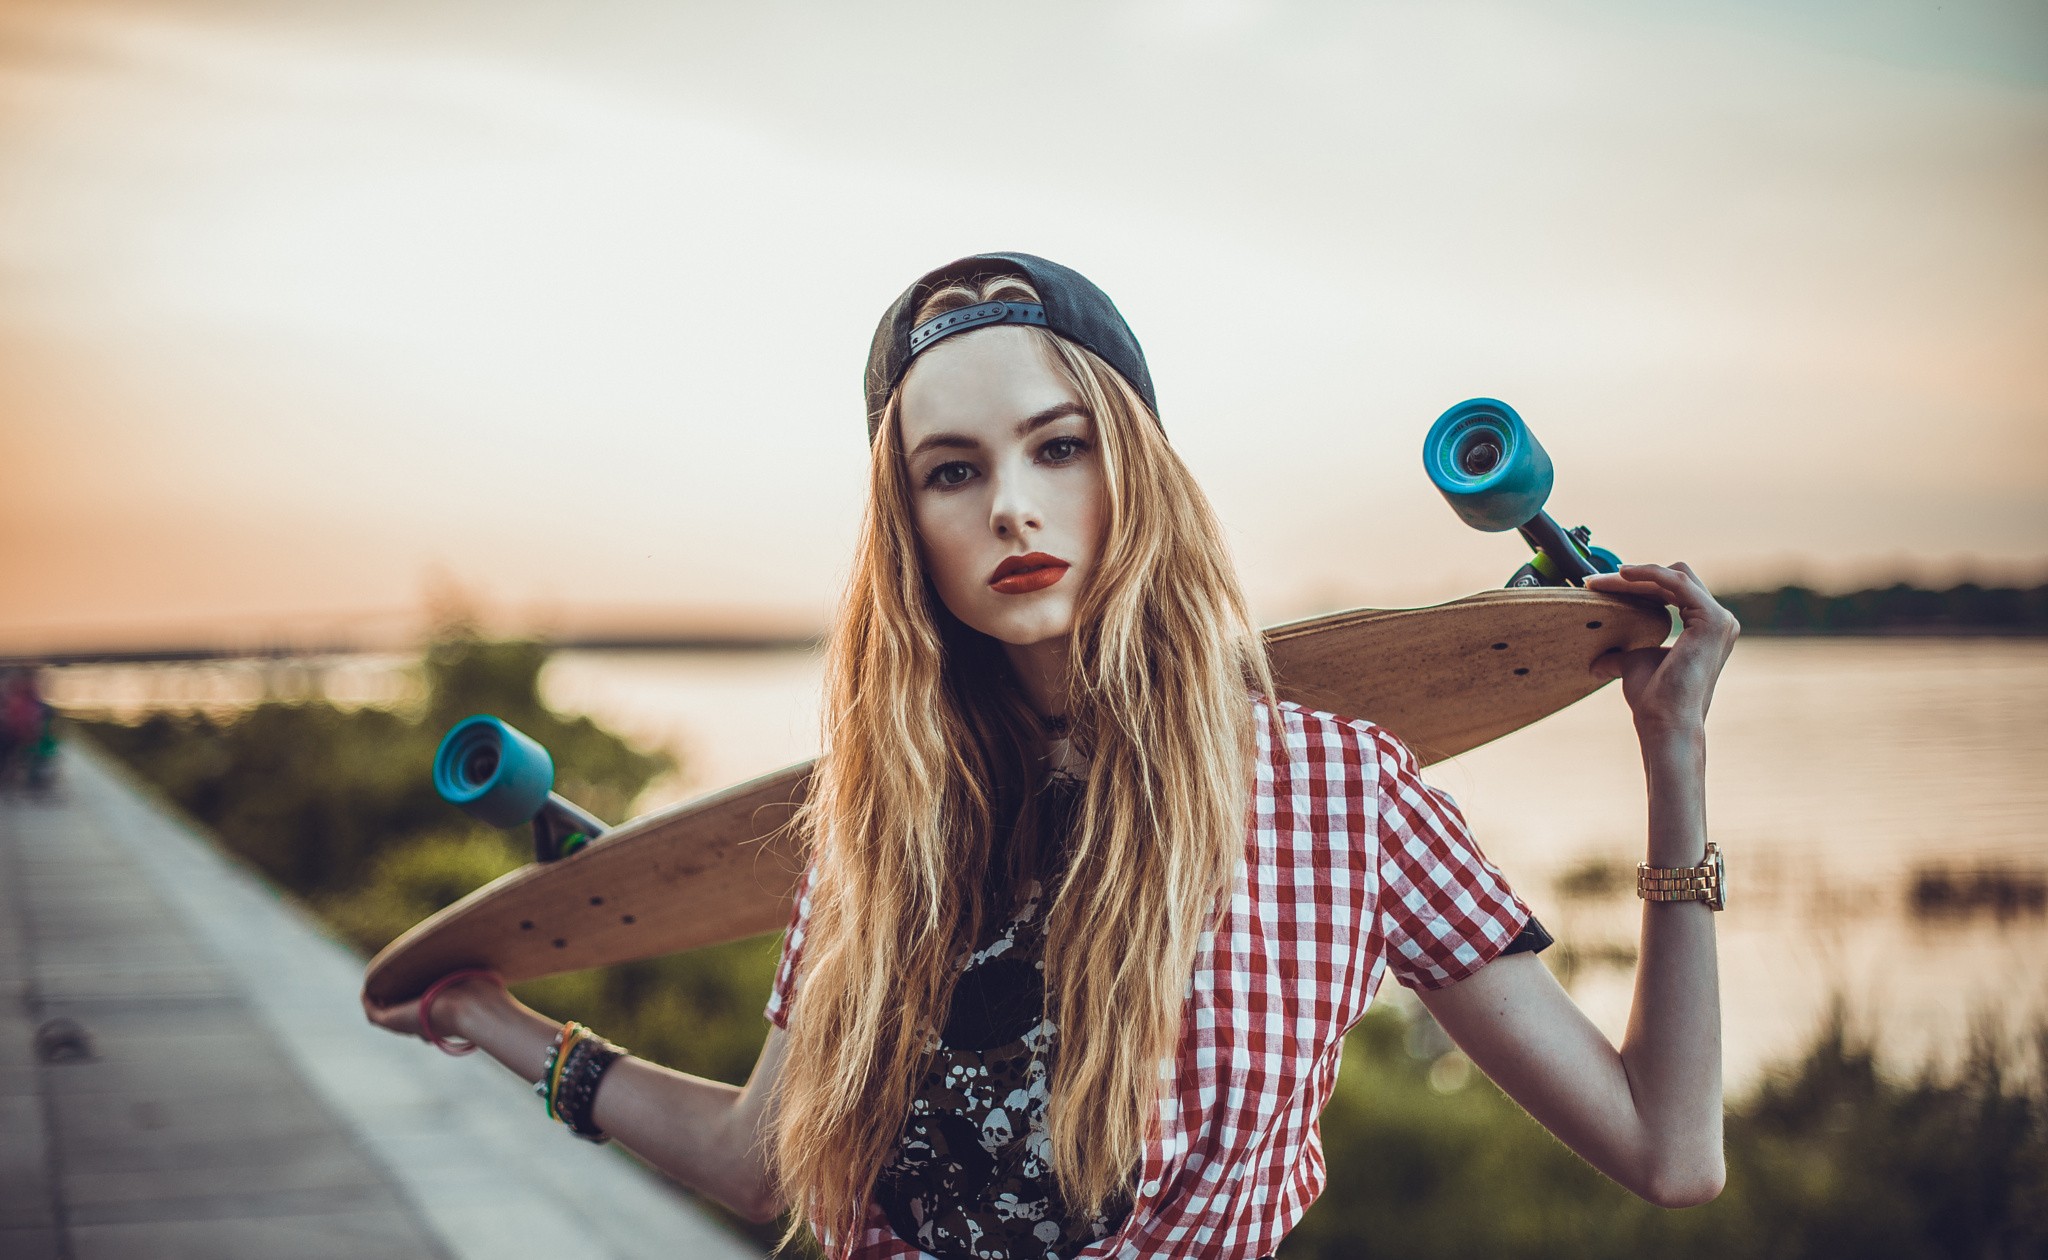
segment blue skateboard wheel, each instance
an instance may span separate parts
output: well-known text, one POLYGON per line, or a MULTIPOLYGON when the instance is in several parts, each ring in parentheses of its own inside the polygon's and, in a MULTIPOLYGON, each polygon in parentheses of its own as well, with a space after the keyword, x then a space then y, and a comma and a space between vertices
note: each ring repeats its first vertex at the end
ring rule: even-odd
POLYGON ((434 786, 442 798, 480 820, 499 827, 511 828, 531 821, 548 802, 554 779, 553 759, 542 745, 503 721, 488 715, 476 715, 459 722, 446 733, 435 754, 433 773, 434 786))
POLYGON ((1471 527, 1490 533, 1515 529, 1534 519, 1543 510, 1554 481, 1550 458, 1512 407, 1495 399, 1472 398, 1451 407, 1436 420, 1425 439, 1423 457, 1429 477, 1456 513, 1471 527))

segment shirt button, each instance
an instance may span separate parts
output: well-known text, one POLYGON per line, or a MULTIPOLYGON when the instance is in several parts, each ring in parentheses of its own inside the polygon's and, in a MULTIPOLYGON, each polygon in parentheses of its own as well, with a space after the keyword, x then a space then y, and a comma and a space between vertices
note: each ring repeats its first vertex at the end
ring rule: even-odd
POLYGON ((1139 1187, 1141 1195, 1149 1198, 1157 1195, 1159 1191, 1159 1182, 1155 1179, 1146 1181, 1139 1187))

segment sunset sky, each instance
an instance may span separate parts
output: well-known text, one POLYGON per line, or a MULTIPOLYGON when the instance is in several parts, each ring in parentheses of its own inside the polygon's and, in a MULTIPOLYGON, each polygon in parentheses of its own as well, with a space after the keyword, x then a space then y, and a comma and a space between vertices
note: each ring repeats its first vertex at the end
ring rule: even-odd
POLYGON ((1150 355, 1168 431, 1217 504, 1263 619, 1356 604, 1429 603, 1499 583, 1521 558, 1511 540, 1467 531, 1428 487, 1417 453, 1431 419, 1462 397, 1492 394, 1520 408, 1557 463, 1556 513, 1632 559, 1688 559, 1724 588, 1800 577, 1832 586, 1894 575, 2039 580, 2048 569, 2048 5, 1875 0, 1469 3, 685 3, 649 0, 0 0, 0 651, 391 633, 456 588, 507 628, 823 623, 848 562, 866 456, 858 377, 877 315, 915 274, 965 252, 1022 248, 1078 266, 1117 298, 1150 355))

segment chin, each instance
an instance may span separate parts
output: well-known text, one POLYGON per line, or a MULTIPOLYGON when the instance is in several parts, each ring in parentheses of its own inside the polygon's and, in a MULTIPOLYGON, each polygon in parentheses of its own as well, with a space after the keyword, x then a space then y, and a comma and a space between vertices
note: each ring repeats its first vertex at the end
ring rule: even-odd
POLYGON ((986 618, 974 628, 1004 644, 1015 647, 1030 647, 1055 639, 1063 639, 1071 633, 1074 620, 1072 607, 1063 603, 1060 607, 1035 610, 1020 610, 1010 615, 986 618))

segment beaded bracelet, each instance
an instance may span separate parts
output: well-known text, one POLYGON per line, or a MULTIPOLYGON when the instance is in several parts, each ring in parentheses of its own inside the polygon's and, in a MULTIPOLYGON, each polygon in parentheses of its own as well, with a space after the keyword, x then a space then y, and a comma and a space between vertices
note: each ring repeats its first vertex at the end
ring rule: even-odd
POLYGON ((557 1032, 544 1059, 540 1074, 533 1087, 535 1094, 542 1098, 549 1118, 555 1118, 553 1103, 553 1086, 566 1042, 570 1040, 572 1031, 582 1026, 573 1021, 566 1021, 557 1032))
POLYGON ((555 1115, 578 1137, 600 1144, 610 1141, 609 1136, 595 1124, 593 1116, 596 1093, 604 1075, 627 1051, 593 1034, 578 1041, 565 1058, 555 1100, 555 1115))
POLYGON ((571 1028, 565 1040, 550 1081, 545 1109, 551 1118, 561 1120, 561 1091, 568 1067, 576 1056, 577 1049, 586 1041, 595 1035, 588 1027, 575 1022, 571 1028))

